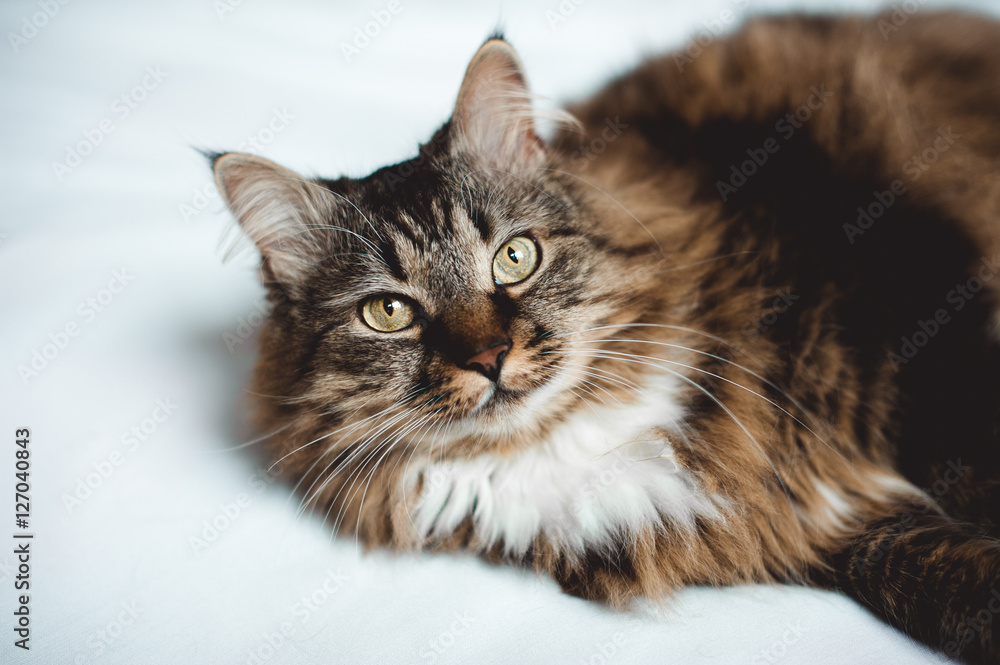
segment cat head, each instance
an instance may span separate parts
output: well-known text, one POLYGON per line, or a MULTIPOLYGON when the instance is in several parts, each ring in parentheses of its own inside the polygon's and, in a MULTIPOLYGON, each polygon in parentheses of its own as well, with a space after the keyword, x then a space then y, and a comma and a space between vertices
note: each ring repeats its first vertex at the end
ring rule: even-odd
POLYGON ((271 406, 286 420, 307 413, 349 423, 355 421, 406 423, 414 437, 433 431, 440 442, 469 436, 506 440, 556 417, 576 401, 582 373, 567 351, 567 340, 622 319, 636 319, 633 281, 643 278, 634 257, 644 252, 621 247, 604 230, 578 180, 560 167, 560 159, 538 137, 528 88, 516 54, 506 41, 487 40, 470 63, 451 118, 415 158, 359 179, 311 180, 257 156, 227 152, 214 158, 215 179, 227 205, 262 255, 262 276, 275 306, 263 332, 256 388, 274 399, 271 406))

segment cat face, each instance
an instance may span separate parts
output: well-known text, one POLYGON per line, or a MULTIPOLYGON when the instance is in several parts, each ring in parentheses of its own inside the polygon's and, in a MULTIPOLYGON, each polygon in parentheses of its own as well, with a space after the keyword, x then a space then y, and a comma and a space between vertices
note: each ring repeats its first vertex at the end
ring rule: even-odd
POLYGON ((260 371, 271 377, 269 391, 346 421, 400 430, 399 436, 456 439, 464 437, 508 438, 556 417, 575 400, 581 367, 566 353, 568 339, 609 323, 630 301, 630 267, 622 251, 604 236, 569 176, 554 168, 533 128, 527 91, 514 54, 504 42, 494 39, 482 48, 470 66, 452 119, 413 161, 355 180, 311 181, 258 157, 226 153, 214 162, 218 186, 245 231, 261 250, 263 275, 276 304, 264 335, 260 371))
MULTIPOLYGON (((461 431, 516 429, 535 420, 566 387, 558 365, 565 335, 599 322, 608 304, 595 296, 600 251, 579 227, 571 201, 550 183, 525 179, 507 186, 491 175, 458 179, 452 170, 426 175, 419 190, 399 192, 407 204, 382 212, 379 232, 365 234, 370 246, 353 246, 351 257, 317 267, 310 296, 321 300, 324 293, 337 293, 328 305, 330 326, 316 357, 330 374, 376 378, 372 386, 382 399, 403 399, 410 393, 461 431), (363 262, 357 254, 369 253, 363 262)), ((355 210, 354 229, 365 224, 355 210)))

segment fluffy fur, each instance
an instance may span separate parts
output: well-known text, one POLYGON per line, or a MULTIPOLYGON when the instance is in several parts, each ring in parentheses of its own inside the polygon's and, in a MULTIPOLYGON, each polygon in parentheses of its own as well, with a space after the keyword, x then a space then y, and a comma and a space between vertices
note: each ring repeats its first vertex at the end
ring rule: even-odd
POLYGON ((1000 661, 994 619, 1000 608, 997 292, 1000 251, 1000 25, 979 16, 913 16, 888 35, 880 18, 761 18, 693 57, 670 55, 649 61, 570 110, 579 121, 546 146, 536 134, 524 72, 505 41, 490 39, 470 63, 452 118, 413 159, 358 179, 308 180, 258 157, 228 153, 213 159, 217 182, 230 208, 258 247, 274 310, 261 332, 261 353, 253 387, 268 454, 310 507, 372 546, 441 550, 460 548, 549 573, 570 593, 622 606, 638 595, 661 596, 682 585, 778 581, 840 588, 894 626, 953 656, 973 662, 1000 661), (531 237, 541 252, 536 270, 520 284, 498 285, 490 269, 495 254, 514 236, 531 237), (413 305, 415 323, 395 333, 376 332, 359 315, 362 302, 386 293, 413 305), (470 367, 467 359, 499 344, 509 345, 496 381, 470 367))

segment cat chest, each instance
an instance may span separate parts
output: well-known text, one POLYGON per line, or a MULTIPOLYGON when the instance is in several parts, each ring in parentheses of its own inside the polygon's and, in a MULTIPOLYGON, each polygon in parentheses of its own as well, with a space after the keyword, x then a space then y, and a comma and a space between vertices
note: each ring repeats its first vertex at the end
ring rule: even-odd
POLYGON ((720 518, 715 499, 703 493, 694 475, 678 462, 674 447, 686 444, 681 426, 682 413, 667 391, 657 391, 639 403, 618 408, 605 407, 578 412, 542 440, 513 457, 485 454, 471 458, 427 463, 423 470, 422 492, 411 515, 420 540, 444 538, 470 517, 479 540, 489 547, 501 542, 508 554, 524 554, 537 536, 544 535, 549 540, 576 551, 608 543, 619 534, 638 531, 666 522, 691 528, 698 517, 720 518))

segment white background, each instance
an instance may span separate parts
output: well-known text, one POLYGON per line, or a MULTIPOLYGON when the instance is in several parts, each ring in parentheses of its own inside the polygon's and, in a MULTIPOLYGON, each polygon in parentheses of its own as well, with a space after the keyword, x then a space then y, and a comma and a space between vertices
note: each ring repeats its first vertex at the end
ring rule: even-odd
POLYGON ((399 0, 399 12, 349 62, 341 48, 388 2, 338 3, 244 1, 228 9, 217 2, 117 3, 75 0, 44 17, 42 2, 3 2, 0 11, 0 362, 0 652, 3 662, 62 663, 655 663, 931 663, 943 660, 834 594, 793 588, 688 589, 667 608, 627 616, 563 595, 551 581, 463 556, 363 554, 351 540, 333 541, 319 520, 296 517, 296 500, 279 484, 260 481, 251 448, 227 451, 252 438, 242 422, 242 397, 254 356, 253 339, 228 350, 223 335, 236 335, 262 302, 252 252, 224 265, 219 242, 232 223, 212 193, 209 168, 195 149, 232 150, 255 136, 264 155, 307 174, 358 175, 408 156, 448 116, 467 61, 487 34, 501 24, 523 58, 533 89, 554 104, 586 94, 645 55, 682 45, 686 37, 731 15, 790 8, 857 10, 876 6, 867 0, 821 3, 714 0, 650 3, 587 0, 554 24, 560 2, 440 2, 399 0), (30 426, 32 462, 31 652, 13 648, 14 430, 30 426), (55 168, 88 134, 101 140, 66 174, 55 168), (151 421, 159 399, 177 406, 162 423, 151 421), (36 375, 21 376, 36 352, 48 351, 36 375), (266 132, 276 111, 290 117, 279 132, 266 132), (128 285, 106 291, 116 271, 124 271, 128 285), (132 427, 147 428, 144 442, 126 434, 132 427), (206 535, 206 524, 215 519, 226 528, 206 535), (105 299, 100 312, 86 304, 88 298, 105 299), (75 324, 77 335, 63 339, 58 333, 75 324), (12 45, 10 34, 31 35, 12 45))

